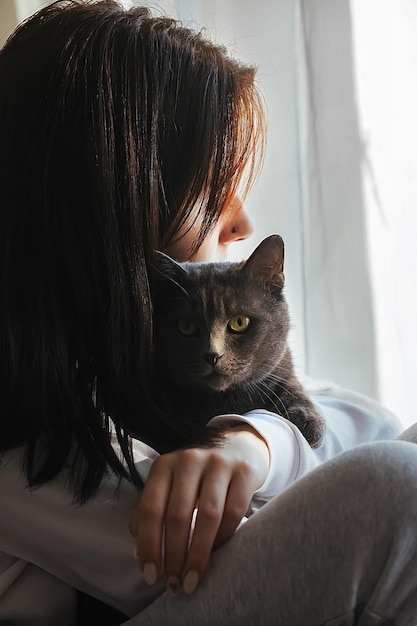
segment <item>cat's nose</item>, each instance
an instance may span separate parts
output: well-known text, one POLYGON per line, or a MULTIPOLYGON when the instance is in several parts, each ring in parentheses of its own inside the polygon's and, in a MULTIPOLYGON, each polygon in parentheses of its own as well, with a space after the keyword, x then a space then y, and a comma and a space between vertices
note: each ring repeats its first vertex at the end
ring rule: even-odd
POLYGON ((203 355, 203 358, 209 365, 214 366, 222 356, 217 353, 207 353, 203 355))

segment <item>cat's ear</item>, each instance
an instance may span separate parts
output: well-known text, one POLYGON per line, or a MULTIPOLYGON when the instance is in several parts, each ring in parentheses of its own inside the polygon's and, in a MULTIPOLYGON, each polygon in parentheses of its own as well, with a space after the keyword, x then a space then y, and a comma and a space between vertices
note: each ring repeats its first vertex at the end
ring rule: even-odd
POLYGON ((256 280, 264 282, 273 289, 277 289, 281 290, 284 285, 285 278, 283 270, 284 266, 284 243, 282 238, 278 235, 271 235, 262 241, 254 251, 244 265, 243 270, 248 276, 256 280))
POLYGON ((186 275, 186 271, 179 263, 163 252, 158 251, 154 251, 152 259, 152 272, 155 277, 161 279, 167 278, 165 279, 171 280, 186 275))

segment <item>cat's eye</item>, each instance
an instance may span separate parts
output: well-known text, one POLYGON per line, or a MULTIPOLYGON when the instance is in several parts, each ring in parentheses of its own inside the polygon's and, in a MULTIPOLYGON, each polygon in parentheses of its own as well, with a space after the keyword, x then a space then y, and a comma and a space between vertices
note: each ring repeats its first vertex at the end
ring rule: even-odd
POLYGON ((228 328, 230 332, 235 333, 243 333, 249 328, 250 324, 250 318, 245 315, 235 315, 229 320, 228 324, 228 328))
POLYGON ((182 318, 177 320, 177 328, 179 332, 183 335, 187 336, 191 336, 196 335, 198 331, 198 327, 196 323, 188 319, 182 318))

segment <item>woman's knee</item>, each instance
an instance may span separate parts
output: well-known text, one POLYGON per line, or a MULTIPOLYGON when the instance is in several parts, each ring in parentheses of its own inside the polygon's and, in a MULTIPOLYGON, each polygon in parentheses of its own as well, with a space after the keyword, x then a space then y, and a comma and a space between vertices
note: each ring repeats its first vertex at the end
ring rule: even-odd
MULTIPOLYGON (((259 568, 259 579, 264 572, 263 584, 267 587, 271 579, 280 590, 279 605, 286 607, 285 596, 297 585, 303 589, 306 606, 314 606, 317 589, 325 590, 332 587, 334 594, 323 593, 315 623, 323 623, 328 615, 341 615, 355 607, 366 606, 377 588, 381 593, 381 599, 387 589, 387 602, 391 601, 394 587, 401 580, 402 572, 416 571, 417 562, 417 445, 402 441, 391 441, 363 445, 342 454, 327 462, 298 481, 249 519, 238 532, 229 546, 240 554, 250 554, 250 561, 254 568, 259 568), (311 580, 316 580, 316 585, 311 586, 311 580)), ((299 619, 291 623, 306 623, 299 619)), ((295 611, 291 604, 287 611, 295 611)), ((275 592, 271 584, 271 596, 275 592)))
POLYGON ((394 512, 393 519, 401 512, 403 524, 408 519, 413 523, 417 523, 417 447, 413 442, 396 440, 376 442, 359 446, 336 457, 331 461, 322 466, 324 482, 332 493, 340 492, 340 496, 346 504, 356 509, 363 507, 371 507, 386 519, 394 512))

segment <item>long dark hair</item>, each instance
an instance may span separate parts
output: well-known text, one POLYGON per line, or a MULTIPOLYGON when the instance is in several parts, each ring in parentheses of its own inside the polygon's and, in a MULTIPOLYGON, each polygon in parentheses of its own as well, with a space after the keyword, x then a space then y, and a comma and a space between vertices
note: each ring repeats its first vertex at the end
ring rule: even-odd
POLYGON ((214 442, 209 428, 178 424, 152 395, 152 310, 148 280, 148 264, 152 250, 162 248, 198 211, 204 219, 195 245, 196 250, 243 179, 250 184, 255 173, 264 135, 262 107, 254 82, 254 70, 229 58, 224 50, 171 19, 152 16, 145 7, 126 10, 113 1, 58 0, 19 26, 0 51, 0 429, 0 451, 25 445, 25 471, 31 487, 47 482, 68 464, 75 498, 85 502, 95 491, 108 468, 137 482, 129 438, 137 436, 162 452, 183 445, 214 442), (123 458, 112 447, 111 436, 118 438, 123 458))

